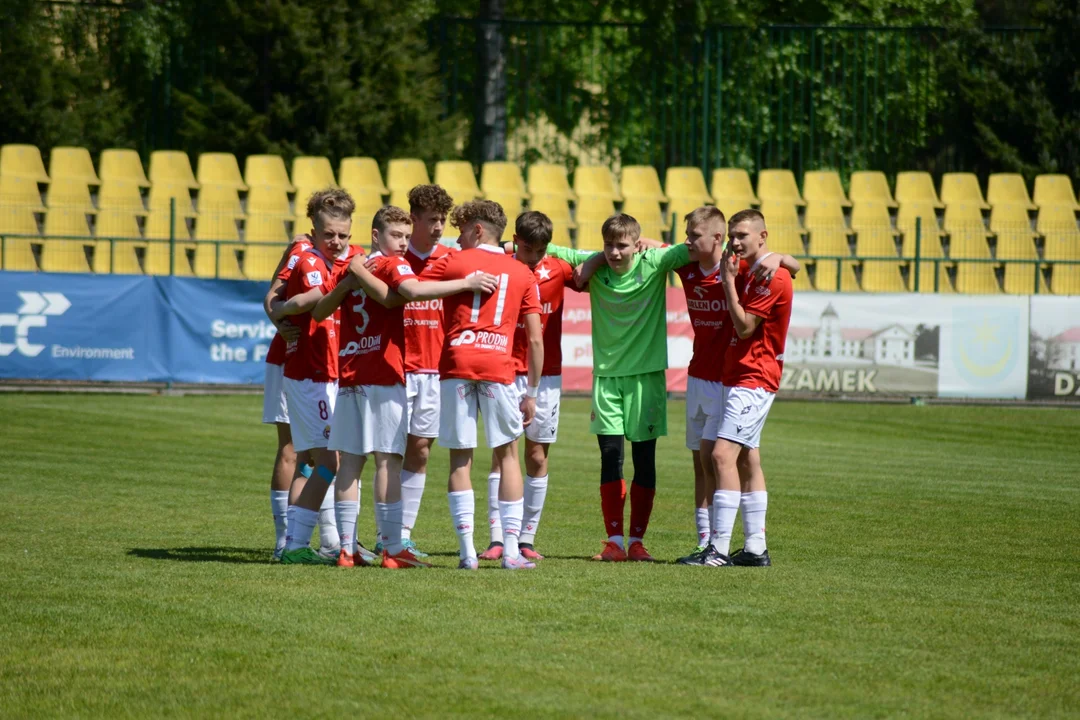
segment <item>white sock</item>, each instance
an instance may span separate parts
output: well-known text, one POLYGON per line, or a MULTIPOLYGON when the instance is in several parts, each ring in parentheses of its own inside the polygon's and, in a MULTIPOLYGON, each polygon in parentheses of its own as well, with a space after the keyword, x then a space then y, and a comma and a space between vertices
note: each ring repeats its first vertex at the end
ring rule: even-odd
POLYGON ((374 504, 375 510, 375 516, 376 532, 375 536, 377 544, 381 544, 385 550, 385 542, 383 538, 384 526, 386 522, 387 504, 377 502, 374 504))
POLYGON ((534 477, 526 475, 524 489, 524 514, 520 542, 531 545, 533 544, 545 502, 548 485, 548 476, 534 477))
POLYGON ((522 521, 524 510, 524 499, 513 501, 499 501, 499 511, 502 523, 504 542, 503 556, 512 559, 519 557, 519 537, 521 533, 522 521))
POLYGON ((711 532, 711 514, 708 508, 697 508, 695 513, 698 541, 698 546, 704 546, 709 543, 711 532))
POLYGON ((624 539, 622 535, 610 535, 607 540, 616 544, 621 549, 625 549, 624 544, 624 539))
POLYGON ((403 508, 402 517, 402 539, 411 539, 411 532, 415 524, 421 500, 426 484, 426 473, 416 473, 403 470, 401 474, 401 492, 403 508))
POLYGON ((285 547, 287 531, 287 523, 288 499, 289 491, 277 491, 271 490, 270 495, 270 500, 273 519, 275 527, 275 552, 279 551, 285 547))
POLYGON ((501 481, 501 474, 497 472, 488 474, 488 494, 487 498, 488 508, 488 517, 491 541, 493 543, 501 543, 504 541, 502 524, 501 520, 499 498, 499 488, 501 481))
POLYGON ((766 550, 765 523, 767 504, 767 491, 757 491, 741 494, 741 507, 743 526, 745 539, 744 544, 745 551, 749 553, 760 554, 766 550))
POLYGON ((476 559, 477 557, 473 541, 475 502, 473 490, 449 492, 448 497, 450 511, 459 542, 460 558, 465 559, 476 559))
POLYGON ((286 538, 286 551, 293 550, 310 546, 310 540, 315 526, 318 520, 318 512, 299 507, 291 504, 287 511, 288 532, 286 538))
POLYGON ((324 496, 318 515, 319 532, 321 548, 325 550, 341 547, 341 542, 338 533, 334 499, 335 491, 335 483, 331 482, 324 496))
POLYGON ((391 555, 396 555, 404 549, 402 542, 403 538, 403 528, 402 524, 403 510, 403 501, 384 504, 380 537, 386 552, 391 555))
POLYGON ((714 522, 711 535, 711 544, 717 551, 725 556, 729 554, 731 537, 742 494, 738 491, 717 490, 713 496, 714 514, 714 522))
POLYGON ((626 547, 628 548, 634 544, 643 542, 643 538, 630 536, 627 539, 626 547))
POLYGON ((355 531, 360 505, 359 501, 341 501, 335 503, 336 524, 340 540, 341 549, 351 554, 356 553, 356 542, 355 531))

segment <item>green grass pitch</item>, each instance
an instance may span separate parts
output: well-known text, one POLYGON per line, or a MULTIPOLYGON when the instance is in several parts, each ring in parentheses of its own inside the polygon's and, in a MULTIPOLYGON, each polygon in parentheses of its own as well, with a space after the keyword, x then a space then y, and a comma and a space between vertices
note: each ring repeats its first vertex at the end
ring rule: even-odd
MULTIPOLYGON (((7 394, 0 397, 0 559, 0 716, 139 716, 379 717, 460 715, 512 717, 872 717, 1075 716, 1080 710, 1080 412, 1068 409, 854 405, 779 402, 765 432, 764 463, 770 486, 769 545, 776 565, 768 570, 590 564, 602 538, 597 486, 598 452, 587 431, 588 401, 566 401, 537 548, 549 556, 535 573, 455 572, 456 547, 445 496, 446 453, 436 449, 415 537, 437 562, 431 571, 286 567, 268 563, 272 532, 267 491, 275 434, 259 422, 259 397, 164 397, 7 394)), ((683 441, 682 402, 670 402, 670 435, 659 448, 659 490, 647 544, 656 557, 671 560, 692 547, 692 474, 683 441)), ((361 540, 373 533, 368 469, 363 494, 361 540)), ((473 469, 482 529, 487 459, 473 469)))

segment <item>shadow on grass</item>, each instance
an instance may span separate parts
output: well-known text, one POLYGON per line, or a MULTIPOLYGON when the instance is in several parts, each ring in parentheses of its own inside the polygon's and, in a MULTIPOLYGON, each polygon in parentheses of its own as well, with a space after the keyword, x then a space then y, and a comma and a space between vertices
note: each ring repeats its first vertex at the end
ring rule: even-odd
POLYGON ((271 553, 264 549, 229 547, 182 547, 180 548, 135 548, 128 551, 128 555, 145 559, 187 562, 210 562, 234 564, 267 564, 271 562, 271 553))

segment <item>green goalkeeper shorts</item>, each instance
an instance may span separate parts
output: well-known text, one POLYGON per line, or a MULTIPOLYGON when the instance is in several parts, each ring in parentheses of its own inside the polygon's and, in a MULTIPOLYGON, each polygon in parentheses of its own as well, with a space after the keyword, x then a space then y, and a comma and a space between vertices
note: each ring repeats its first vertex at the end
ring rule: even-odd
POLYGON ((667 435, 666 388, 666 372, 662 371, 617 377, 594 377, 590 432, 599 435, 623 435, 632 442, 649 440, 667 435))

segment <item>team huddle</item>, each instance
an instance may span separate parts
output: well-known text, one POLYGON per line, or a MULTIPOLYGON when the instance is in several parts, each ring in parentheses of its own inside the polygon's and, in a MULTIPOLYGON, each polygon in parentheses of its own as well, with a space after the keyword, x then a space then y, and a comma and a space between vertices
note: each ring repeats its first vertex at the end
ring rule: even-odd
POLYGON ((590 431, 599 438, 601 507, 607 539, 595 561, 654 561, 644 545, 656 488, 656 440, 667 433, 666 279, 671 270, 680 274, 695 335, 687 392, 687 447, 693 452, 697 548, 678 563, 711 566, 771 564, 764 538, 767 497, 758 448, 762 428, 779 384, 797 260, 767 251, 764 217, 751 209, 727 219, 716 207, 702 207, 686 216, 687 242, 669 247, 640 237, 640 225, 627 214, 614 215, 603 224, 604 252, 586 252, 551 245, 552 221, 540 212, 526 211, 516 218, 512 242, 502 242, 508 219, 499 204, 484 199, 458 205, 438 185, 420 185, 409 192, 409 211, 387 205, 373 216, 370 257, 351 240, 352 197, 337 188, 314 193, 307 206, 313 229, 288 247, 265 299, 265 309, 279 330, 267 358, 263 422, 277 424, 279 445, 271 486, 271 504, 277 538, 274 555, 285 564, 381 565, 393 569, 429 567, 412 537, 426 483, 427 462, 435 439, 449 452, 448 501, 460 551, 459 569, 477 569, 480 560, 499 561, 505 569, 533 569, 542 557, 534 547, 548 488, 548 454, 557 437, 560 407, 562 307, 566 287, 590 293, 594 366, 590 431), (489 546, 478 556, 474 541, 475 502, 471 474, 480 416, 492 454, 488 485, 489 546), (374 458, 376 544, 371 551, 356 539, 360 476, 369 454, 374 458), (630 440, 634 471, 628 494, 623 474, 624 439, 630 440), (745 547, 730 553, 733 525, 741 509, 745 547), (459 232, 457 249, 440 244, 447 217, 459 232), (628 531, 623 530, 627 494, 631 503, 628 531), (523 476, 518 442, 525 435, 523 476), (321 548, 310 546, 317 525, 321 548))

